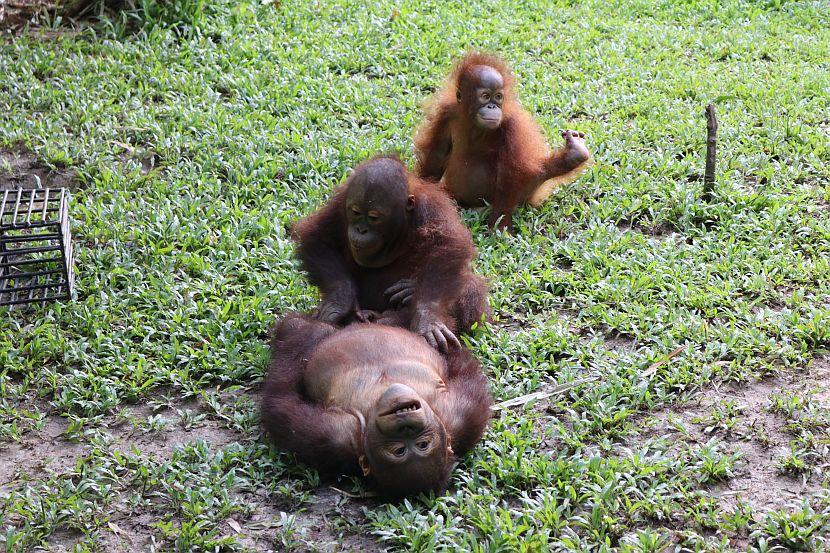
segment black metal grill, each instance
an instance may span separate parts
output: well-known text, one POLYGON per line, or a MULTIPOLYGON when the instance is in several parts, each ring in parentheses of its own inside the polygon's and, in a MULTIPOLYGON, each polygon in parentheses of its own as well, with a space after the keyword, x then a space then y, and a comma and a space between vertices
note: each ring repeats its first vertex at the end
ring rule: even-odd
POLYGON ((54 189, 45 188, 35 189, 14 188, 0 191, 0 306, 7 306, 72 298, 74 279, 73 260, 68 211, 68 190, 64 188, 54 189))

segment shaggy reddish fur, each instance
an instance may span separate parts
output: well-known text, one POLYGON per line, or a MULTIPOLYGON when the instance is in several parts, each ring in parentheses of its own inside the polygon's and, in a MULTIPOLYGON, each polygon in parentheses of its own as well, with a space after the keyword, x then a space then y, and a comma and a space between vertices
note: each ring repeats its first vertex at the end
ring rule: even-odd
POLYGON ((515 98, 513 73, 500 58, 488 54, 470 53, 460 60, 452 71, 444 87, 437 93, 428 106, 426 119, 415 135, 415 150, 418 161, 417 174, 424 179, 442 180, 449 193, 463 205, 483 205, 481 199, 491 204, 493 209, 488 223, 491 227, 498 221, 501 228, 512 226, 512 212, 521 202, 537 206, 547 198, 558 184, 572 180, 591 163, 590 156, 586 159, 575 158, 564 148, 552 153, 538 125, 515 98), (491 66, 500 73, 504 81, 503 119, 500 127, 492 131, 482 131, 474 123, 475 106, 473 100, 477 83, 475 71, 476 66, 491 66), (486 175, 486 183, 482 197, 478 197, 481 187, 470 184, 471 175, 486 175))
MULTIPOLYGON (((295 453, 301 460, 326 472, 338 474, 360 474, 358 459, 364 453, 362 431, 348 405, 323 405, 310 400, 307 387, 317 385, 303 379, 309 360, 313 357, 316 363, 332 363, 345 367, 362 361, 344 356, 333 359, 322 359, 314 353, 326 339, 337 333, 344 338, 369 329, 381 330, 377 325, 355 324, 341 330, 305 315, 292 314, 273 326, 271 334, 271 361, 264 387, 262 403, 262 422, 271 438, 280 449, 295 453)), ((432 408, 446 429, 455 455, 463 455, 480 440, 491 414, 491 401, 487 388, 487 380, 475 358, 463 347, 452 347, 446 356, 437 355, 421 340, 409 341, 403 346, 400 340, 384 340, 385 332, 378 332, 378 349, 391 365, 408 356, 405 348, 423 347, 438 366, 436 371, 444 376, 436 384, 445 388, 432 408)), ((445 468, 435 474, 418 476, 414 475, 402 482, 384 482, 384 494, 396 497, 429 490, 440 491, 446 487, 455 458, 447 457, 445 468)))
POLYGON ((465 332, 487 312, 485 281, 471 272, 470 265, 476 253, 469 230, 462 223, 453 202, 444 191, 406 172, 409 193, 415 197, 415 205, 410 220, 406 252, 389 265, 379 268, 364 268, 355 262, 348 245, 345 205, 350 179, 345 182, 321 209, 296 224, 291 232, 297 243, 297 254, 312 283, 325 295, 332 284, 348 280, 356 286, 359 309, 376 312, 380 323, 409 327, 417 305, 434 305, 437 318, 454 332, 465 332), (407 307, 392 309, 383 292, 401 279, 415 279, 415 296, 407 307))

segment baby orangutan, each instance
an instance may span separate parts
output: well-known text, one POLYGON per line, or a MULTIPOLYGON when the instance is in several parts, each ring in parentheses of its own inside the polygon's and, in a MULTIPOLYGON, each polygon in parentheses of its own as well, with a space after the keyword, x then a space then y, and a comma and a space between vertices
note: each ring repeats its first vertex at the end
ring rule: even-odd
POLYGON ((551 194, 557 184, 569 182, 592 163, 584 133, 568 130, 563 133, 564 147, 552 152, 547 145, 540 129, 529 113, 521 106, 515 96, 512 74, 504 62, 495 56, 471 53, 458 62, 446 85, 433 100, 426 120, 415 136, 415 149, 419 163, 417 172, 419 177, 443 182, 445 187, 462 206, 493 205, 487 225, 508 228, 512 227, 512 215, 518 205, 524 203, 537 207, 551 194))
POLYGON ((357 323, 340 330, 329 324, 304 315, 292 314, 276 325, 272 331, 271 362, 266 379, 262 404, 262 422, 279 449, 293 452, 302 460, 324 471, 339 474, 360 472, 371 479, 383 495, 393 499, 425 492, 441 492, 446 488, 456 457, 468 451, 481 437, 490 416, 491 401, 480 366, 471 354, 461 347, 452 347, 446 356, 442 356, 419 336, 403 328, 357 323))
POLYGON ((470 271, 475 250, 469 230, 463 225, 452 201, 444 191, 411 175, 399 158, 380 156, 360 163, 326 204, 293 226, 292 235, 297 243, 297 254, 312 283, 319 287, 322 297, 317 316, 321 321, 343 324, 356 320, 406 327, 424 337, 433 346, 445 352, 450 345, 460 345, 455 333, 466 332, 487 313, 487 283, 470 271))

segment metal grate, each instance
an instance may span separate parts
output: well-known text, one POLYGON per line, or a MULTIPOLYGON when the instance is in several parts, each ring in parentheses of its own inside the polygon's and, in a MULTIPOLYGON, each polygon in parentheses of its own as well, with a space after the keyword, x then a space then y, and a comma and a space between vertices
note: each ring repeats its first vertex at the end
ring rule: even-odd
POLYGON ((7 306, 72 298, 74 281, 73 258, 68 213, 68 190, 64 188, 54 189, 45 188, 35 189, 16 188, 0 190, 0 306, 7 306))

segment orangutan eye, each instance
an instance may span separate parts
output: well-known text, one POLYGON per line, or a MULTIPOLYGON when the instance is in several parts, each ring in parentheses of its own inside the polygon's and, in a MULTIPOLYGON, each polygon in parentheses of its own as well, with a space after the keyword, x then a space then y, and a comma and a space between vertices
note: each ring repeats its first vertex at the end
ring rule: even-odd
POLYGON ((429 447, 430 443, 428 440, 422 440, 416 444, 419 449, 421 450, 425 450, 429 447))
POLYGON ((352 214, 356 216, 359 216, 360 214, 360 210, 355 207, 352 207, 351 210, 352 214))
POLYGON ((369 212, 368 215, 368 219, 371 221, 375 222, 379 220, 380 219, 380 215, 378 213, 374 212, 369 212))
POLYGON ((405 446, 398 446, 398 447, 392 450, 393 455, 399 457, 403 456, 406 450, 405 446))
POLYGON ((483 101, 489 101, 490 99, 490 95, 490 94, 486 93, 482 94, 483 101))
POLYGON ((501 102, 503 99, 503 95, 502 93, 498 93, 497 95, 496 93, 495 99, 496 101, 501 102))

